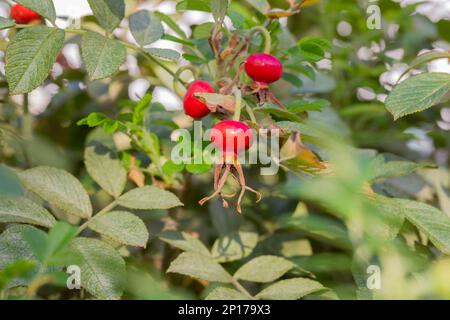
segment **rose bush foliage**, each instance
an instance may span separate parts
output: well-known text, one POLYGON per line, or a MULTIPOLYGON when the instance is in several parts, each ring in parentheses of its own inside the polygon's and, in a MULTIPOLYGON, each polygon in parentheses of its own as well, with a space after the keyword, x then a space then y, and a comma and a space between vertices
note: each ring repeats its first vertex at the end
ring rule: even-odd
POLYGON ((450 288, 446 280, 450 250, 450 211, 448 157, 450 137, 437 126, 440 107, 449 100, 450 80, 448 73, 422 72, 427 63, 450 57, 444 50, 417 54, 430 40, 448 40, 448 21, 432 23, 423 16, 410 16, 414 6, 403 8, 391 1, 380 1, 386 16, 385 25, 397 24, 400 31, 393 38, 382 30, 367 30, 364 22, 368 13, 354 1, 270 1, 178 0, 174 15, 141 8, 138 1, 110 0, 87 0, 94 15, 82 19, 80 28, 58 26, 59 16, 51 0, 17 0, 9 18, 0 18, 0 28, 4 30, 0 48, 4 52, 5 72, 1 79, 0 124, 0 284, 1 298, 38 297, 119 299, 124 298, 287 299, 392 298, 449 297, 450 288), (280 154, 275 159, 281 170, 275 175, 260 175, 262 165, 242 165, 234 158, 252 146, 249 139, 242 149, 227 148, 227 141, 211 138, 212 143, 231 154, 231 163, 213 168, 211 164, 176 163, 169 157, 175 144, 170 134, 179 127, 193 131, 192 119, 202 119, 203 128, 234 129, 238 136, 250 129, 280 129, 280 154), (382 96, 387 86, 378 80, 387 65, 395 62, 378 50, 375 58, 363 60, 354 48, 369 43, 385 46, 403 45, 404 58, 409 64, 397 83, 393 83, 386 99, 359 102, 354 92, 365 86, 382 96), (35 89, 52 84, 59 88, 44 114, 31 115, 28 102, 35 89), (184 100, 184 110, 168 111, 163 100, 155 101, 154 87, 165 87, 184 100), (408 149, 419 126, 436 147, 435 152, 420 156, 408 149), (187 32, 176 22, 184 12, 211 12, 211 21, 195 25, 187 32), (80 48, 82 64, 78 69, 67 66, 62 49, 70 43, 80 48), (138 76, 148 80, 150 88, 136 100, 128 99, 128 87, 138 76), (67 289, 68 268, 74 265, 81 269, 81 290, 67 289), (369 290, 373 265, 381 269, 381 289, 369 290), (335 33, 342 16, 354 27, 352 36, 335 33), (138 75, 125 68, 129 59, 137 61, 138 75), (177 45, 177 50, 157 46, 160 39, 177 45), (240 189, 237 201, 225 200, 240 189), (447 151, 447 158, 439 160, 437 155, 447 151), (211 196, 211 180, 218 178, 211 196), (55 63, 64 69, 56 74, 55 63), (322 65, 331 61, 331 70, 322 65))

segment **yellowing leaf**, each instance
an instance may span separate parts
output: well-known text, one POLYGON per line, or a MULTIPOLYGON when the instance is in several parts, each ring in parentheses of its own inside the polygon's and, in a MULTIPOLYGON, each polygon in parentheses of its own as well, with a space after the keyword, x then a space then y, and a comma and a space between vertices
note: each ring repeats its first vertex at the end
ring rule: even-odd
POLYGON ((321 0, 304 0, 300 7, 303 7, 310 6, 319 2, 321 0))

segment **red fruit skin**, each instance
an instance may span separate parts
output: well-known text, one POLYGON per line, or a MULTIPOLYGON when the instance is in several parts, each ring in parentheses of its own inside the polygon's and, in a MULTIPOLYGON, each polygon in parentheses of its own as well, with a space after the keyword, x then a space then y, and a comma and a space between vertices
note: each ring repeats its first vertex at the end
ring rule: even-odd
POLYGON ((199 80, 191 83, 185 95, 184 100, 184 109, 185 113, 195 119, 200 119, 209 114, 210 112, 209 108, 202 102, 193 95, 196 93, 214 93, 214 88, 206 81, 199 80))
POLYGON ((279 59, 273 55, 262 53, 254 53, 247 57, 245 64, 245 69, 248 76, 257 82, 266 83, 271 83, 276 81, 280 79, 283 71, 283 67, 279 59))
POLYGON ((41 19, 41 16, 35 12, 19 4, 16 4, 11 7, 11 16, 13 20, 17 23, 22 24, 27 24, 32 21, 41 19))
POLYGON ((244 123, 239 121, 229 120, 225 120, 220 122, 214 126, 211 135, 211 142, 224 153, 224 157, 225 156, 232 154, 236 155, 241 152, 248 149, 252 144, 254 140, 254 135, 250 128, 244 123))

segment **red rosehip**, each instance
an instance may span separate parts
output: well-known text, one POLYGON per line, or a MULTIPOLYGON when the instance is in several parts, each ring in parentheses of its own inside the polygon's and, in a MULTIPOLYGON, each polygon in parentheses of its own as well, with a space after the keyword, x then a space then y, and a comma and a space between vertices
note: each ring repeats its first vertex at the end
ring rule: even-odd
POLYGON ((211 135, 211 142, 217 147, 222 150, 225 156, 232 154, 236 155, 240 152, 249 148, 253 142, 254 138, 253 134, 250 128, 244 123, 239 121, 229 120, 225 120, 216 124, 213 128, 211 135))
POLYGON ((283 70, 282 64, 278 58, 272 55, 263 53, 254 53, 247 57, 245 64, 245 69, 248 76, 257 82, 266 83, 271 83, 276 81, 280 79, 282 74, 283 70))
POLYGON ((199 93, 214 93, 214 89, 208 82, 199 80, 191 83, 185 95, 184 100, 184 109, 185 113, 195 119, 200 119, 210 113, 210 111, 206 104, 202 102, 193 95, 199 93))
POLYGON ((41 19, 41 16, 35 12, 19 4, 16 4, 11 7, 11 16, 13 20, 17 23, 22 24, 27 24, 32 21, 41 19))

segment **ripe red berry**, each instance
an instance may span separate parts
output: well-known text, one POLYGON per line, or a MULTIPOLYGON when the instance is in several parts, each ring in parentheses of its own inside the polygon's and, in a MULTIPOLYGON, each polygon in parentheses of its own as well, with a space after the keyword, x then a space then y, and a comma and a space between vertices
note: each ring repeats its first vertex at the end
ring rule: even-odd
POLYGON ((190 84, 184 98, 184 109, 185 113, 195 119, 200 119, 210 113, 210 111, 206 104, 202 102, 193 95, 199 93, 214 93, 214 89, 208 82, 199 80, 190 84))
POLYGON ((11 7, 11 16, 13 20, 17 23, 22 24, 27 24, 32 21, 41 19, 41 16, 35 12, 19 4, 16 4, 11 7))
POLYGON ((214 126, 211 135, 211 142, 217 147, 223 151, 224 155, 234 154, 235 155, 244 150, 248 149, 253 142, 254 138, 253 133, 249 127, 244 123, 239 121, 229 120, 225 120, 220 122, 214 126))
POLYGON ((247 75, 255 81, 263 83, 271 83, 276 81, 280 79, 282 74, 283 70, 282 64, 278 58, 272 55, 263 53, 254 53, 247 57, 245 64, 245 68, 247 75))

